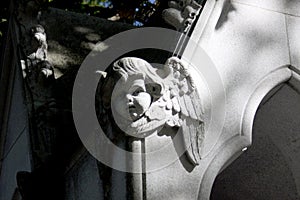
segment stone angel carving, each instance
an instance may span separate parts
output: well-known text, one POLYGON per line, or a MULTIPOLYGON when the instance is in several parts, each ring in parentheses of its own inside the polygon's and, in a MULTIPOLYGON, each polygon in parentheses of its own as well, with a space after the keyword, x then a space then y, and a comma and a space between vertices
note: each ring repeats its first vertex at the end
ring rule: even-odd
POLYGON ((116 84, 112 93, 111 102, 111 107, 115 122, 123 131, 129 135, 142 138, 154 133, 158 133, 163 128, 167 127, 178 128, 178 132, 181 132, 183 136, 183 143, 189 160, 195 165, 199 164, 201 157, 200 151, 204 137, 204 125, 201 101, 196 87, 187 67, 182 62, 179 58, 175 57, 169 58, 162 68, 156 68, 143 59, 132 57, 127 57, 119 60, 114 63, 113 70, 120 75, 120 79, 116 84))

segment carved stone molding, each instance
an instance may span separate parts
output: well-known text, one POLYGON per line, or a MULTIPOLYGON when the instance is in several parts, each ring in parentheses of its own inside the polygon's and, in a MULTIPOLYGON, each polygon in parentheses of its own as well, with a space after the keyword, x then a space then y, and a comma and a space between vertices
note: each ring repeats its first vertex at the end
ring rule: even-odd
POLYGON ((199 199, 209 199, 212 186, 217 175, 232 162, 239 156, 241 155, 245 148, 251 146, 252 140, 252 131, 253 123, 255 116, 257 110, 260 104, 263 99, 271 90, 277 86, 290 80, 292 73, 288 65, 277 68, 275 71, 274 71, 267 75, 258 83, 256 88, 251 95, 249 99, 243 115, 242 122, 241 120, 242 128, 241 135, 234 136, 223 143, 214 155, 212 160, 204 173, 203 180, 202 178, 199 193, 199 199))

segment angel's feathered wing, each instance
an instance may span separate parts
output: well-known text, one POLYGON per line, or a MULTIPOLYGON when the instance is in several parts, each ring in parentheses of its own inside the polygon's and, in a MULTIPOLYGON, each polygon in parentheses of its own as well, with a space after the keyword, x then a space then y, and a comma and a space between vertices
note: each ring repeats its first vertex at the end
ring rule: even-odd
MULTIPOLYGON (((170 89, 174 97, 173 97, 175 104, 179 103, 180 110, 177 109, 181 123, 180 130, 182 134, 184 147, 186 151, 187 156, 192 164, 197 165, 199 164, 201 157, 201 150, 202 144, 204 137, 204 130, 203 113, 202 109, 201 100, 186 66, 184 66, 178 58, 173 57, 168 60, 166 64, 170 67, 172 79, 172 83, 170 89)), ((173 102, 173 108, 174 104, 173 102)))

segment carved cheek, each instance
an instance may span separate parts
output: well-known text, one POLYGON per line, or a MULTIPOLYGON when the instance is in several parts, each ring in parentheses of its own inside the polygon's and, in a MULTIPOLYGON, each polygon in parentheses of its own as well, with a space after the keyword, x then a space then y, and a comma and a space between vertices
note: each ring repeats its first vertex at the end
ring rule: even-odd
MULTIPOLYGON (((114 98, 113 101, 114 99, 112 106, 113 104, 113 109, 122 117, 126 119, 131 119, 129 114, 128 107, 128 102, 127 98, 123 97, 125 96, 120 95, 120 96, 114 98)), ((118 117, 117 115, 116 117, 118 117)))

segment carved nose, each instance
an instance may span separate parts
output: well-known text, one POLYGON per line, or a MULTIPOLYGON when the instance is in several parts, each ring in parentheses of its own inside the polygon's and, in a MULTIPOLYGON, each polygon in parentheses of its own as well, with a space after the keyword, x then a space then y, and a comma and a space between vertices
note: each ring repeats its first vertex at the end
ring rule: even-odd
POLYGON ((133 99, 132 95, 128 94, 127 93, 126 97, 129 103, 133 103, 133 99))

